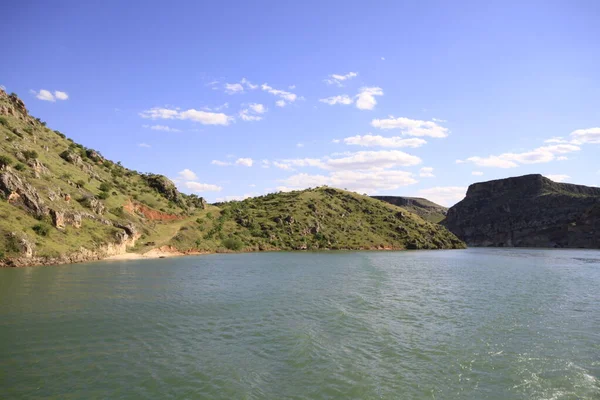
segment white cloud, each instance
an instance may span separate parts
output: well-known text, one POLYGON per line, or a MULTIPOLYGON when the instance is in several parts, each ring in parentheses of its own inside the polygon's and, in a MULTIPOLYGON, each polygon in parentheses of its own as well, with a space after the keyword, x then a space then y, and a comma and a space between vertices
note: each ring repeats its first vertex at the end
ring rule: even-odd
POLYGON ((557 156, 557 161, 564 161, 568 160, 568 157, 564 156, 559 156, 558 158, 557 156))
POLYGON ((280 107, 284 107, 286 106, 286 102, 283 100, 278 100, 275 102, 276 106, 280 107))
POLYGON ((245 78, 241 78, 243 79, 239 82, 244 85, 249 89, 252 90, 257 89, 259 85, 255 84, 253 84, 248 80, 245 78))
POLYGON ((419 197, 423 197, 429 200, 442 205, 446 206, 450 206, 463 199, 467 191, 467 187, 451 186, 447 187, 434 187, 426 189, 422 189, 417 192, 419 197))
POLYGON ((56 91, 55 90, 54 95, 57 100, 67 100, 69 97, 67 93, 62 91, 56 91))
POLYGON ((189 181, 184 183, 184 186, 189 189, 195 192, 218 192, 222 190, 222 187, 218 186, 218 185, 202 183, 194 181, 189 181))
POLYGON ((232 195, 228 196, 220 197, 216 199, 216 202, 223 202, 236 201, 240 201, 253 197, 254 197, 258 195, 254 193, 249 193, 240 196, 232 195))
POLYGON ((550 174, 548 175, 543 175, 546 177, 556 182, 563 182, 568 179, 570 178, 570 176, 565 174, 550 174))
POLYGON ((434 168, 430 167, 424 167, 420 169, 419 174, 420 177, 432 178, 436 176, 433 173, 434 168))
POLYGON ((418 137, 426 136, 438 138, 443 138, 448 136, 448 129, 439 125, 433 121, 415 120, 403 117, 395 118, 391 116, 387 119, 374 119, 371 123, 372 126, 380 129, 400 129, 403 135, 414 136, 420 136, 418 137))
POLYGON ((485 167, 510 168, 516 167, 520 164, 529 164, 546 163, 557 159, 556 155, 569 153, 579 151, 581 147, 571 144, 554 144, 556 145, 543 146, 527 152, 517 153, 505 153, 498 155, 493 155, 486 157, 482 157, 476 156, 467 158, 464 162, 471 162, 478 166, 485 167))
POLYGON ((141 147, 145 148, 149 148, 152 146, 146 143, 139 143, 138 146, 141 147))
POLYGON ((359 91, 356 102, 356 107, 362 110, 371 110, 376 106, 377 102, 374 96, 383 96, 383 90, 378 87, 362 87, 359 91))
POLYGON ((255 187, 258 185, 254 184, 250 184, 247 186, 251 187, 255 187))
POLYGON ((334 96, 326 98, 320 99, 319 100, 320 102, 325 103, 330 105, 341 104, 348 105, 353 103, 353 100, 347 95, 337 95, 339 96, 334 96))
POLYGON ((289 90, 294 90, 296 87, 296 85, 291 85, 289 86, 288 87, 289 90))
POLYGON ((225 91, 228 94, 233 94, 240 93, 244 92, 244 89, 241 83, 227 83, 224 85, 225 91))
POLYGON ((327 84, 332 85, 334 84, 338 86, 343 86, 342 82, 353 78, 359 75, 355 72, 350 72, 344 75, 335 74, 329 75, 329 77, 328 78, 324 80, 327 84))
POLYGON ((250 167, 253 165, 254 161, 250 158, 239 158, 234 162, 228 162, 217 160, 212 160, 210 164, 223 167, 226 166, 243 166, 250 167))
POLYGON ((472 174, 474 176, 480 176, 484 175, 484 173, 480 171, 472 171, 471 175, 472 174))
POLYGON ((161 131, 172 132, 181 132, 181 130, 164 125, 151 125, 153 126, 147 125, 143 125, 144 128, 148 128, 148 129, 161 131))
POLYGON ((580 129, 573 131, 570 136, 572 137, 573 143, 578 144, 600 144, 600 127, 595 127, 597 128, 580 129))
POLYGON ((247 108, 240 111, 239 115, 242 120, 247 121, 259 121, 263 119, 259 114, 263 114, 268 110, 261 104, 255 103, 251 103, 247 108))
POLYGON ((436 122, 443 123, 447 122, 447 120, 441 119, 432 118, 432 121, 436 122))
POLYGON ((264 106, 263 104, 253 103, 252 102, 249 106, 250 109, 254 112, 258 114, 262 114, 266 112, 267 110, 264 106))
POLYGON ((285 170, 291 171, 294 170, 291 165, 274 161, 273 164, 273 166, 280 169, 285 170))
POLYGON ((377 135, 368 134, 363 136, 359 135, 342 139, 346 145, 357 145, 365 147, 382 147, 397 148, 406 147, 417 148, 427 143, 425 140, 418 138, 405 139, 401 137, 384 137, 377 135))
POLYGON ((238 158, 235 163, 237 165, 248 167, 251 167, 253 164, 253 160, 250 158, 238 158))
POLYGON ((265 159, 264 158, 261 162, 261 167, 264 168, 269 168, 270 166, 270 161, 265 159))
POLYGON ((318 159, 310 158, 281 160, 281 163, 294 167, 315 167, 328 170, 364 170, 387 169, 402 166, 412 166, 420 164, 421 160, 419 157, 408 154, 398 150, 383 150, 379 151, 362 151, 345 154, 338 158, 327 157, 323 159, 318 159))
POLYGON ((245 109, 240 111, 239 115, 242 120, 251 122, 255 121, 259 121, 263 119, 261 116, 253 115, 251 115, 249 110, 247 109, 245 109))
POLYGON ((327 175, 312 175, 304 173, 294 175, 281 181, 284 184, 277 189, 284 191, 296 190, 325 185, 373 194, 383 190, 393 190, 399 187, 417 183, 410 172, 393 170, 390 171, 380 170, 378 171, 363 172, 357 171, 334 171, 327 175))
POLYGON ((385 57, 381 57, 381 60, 384 61, 385 61, 385 57))
POLYGON ((139 113, 142 118, 151 119, 172 119, 189 120, 198 122, 204 125, 229 125, 234 119, 234 118, 223 113, 216 113, 192 109, 184 111, 180 111, 177 109, 172 109, 155 107, 139 113))
POLYGON ((212 165, 223 166, 229 166, 233 164, 229 162, 225 162, 218 160, 212 160, 211 163, 212 165))
POLYGON ((333 138, 332 143, 340 143, 341 142, 340 139, 334 139, 333 138))
POLYGON ((304 146, 304 144, 302 143, 298 143, 297 142, 296 147, 301 148, 305 147, 304 146))
POLYGON ((45 101, 55 102, 56 100, 54 96, 50 91, 43 89, 42 89, 38 92, 31 90, 31 91, 36 97, 38 99, 45 101))
POLYGON ((293 102, 297 99, 297 95, 293 93, 281 90, 278 90, 273 88, 267 84, 266 83, 261 85, 262 90, 279 97, 284 100, 288 102, 293 102))
POLYGON ((189 169, 185 169, 177 173, 179 177, 180 178, 187 181, 193 181, 197 179, 197 175, 192 171, 189 169))
POLYGON ((558 144, 564 143, 568 143, 570 142, 562 137, 554 137, 549 139, 548 139, 543 142, 546 143, 560 143, 558 144))

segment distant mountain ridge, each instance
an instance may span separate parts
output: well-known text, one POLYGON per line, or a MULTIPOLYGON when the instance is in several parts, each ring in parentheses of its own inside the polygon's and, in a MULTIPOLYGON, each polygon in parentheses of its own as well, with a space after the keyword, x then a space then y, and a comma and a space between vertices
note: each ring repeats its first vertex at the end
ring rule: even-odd
POLYGON ((395 196, 371 196, 374 198, 406 209, 420 216, 424 219, 431 222, 438 223, 445 218, 448 208, 435 203, 427 199, 415 197, 395 196))
POLYGON ((600 248, 600 188, 564 183, 558 183, 538 174, 528 175, 472 184, 468 189, 466 197, 448 210, 447 217, 441 223, 470 246, 577 248, 600 248))

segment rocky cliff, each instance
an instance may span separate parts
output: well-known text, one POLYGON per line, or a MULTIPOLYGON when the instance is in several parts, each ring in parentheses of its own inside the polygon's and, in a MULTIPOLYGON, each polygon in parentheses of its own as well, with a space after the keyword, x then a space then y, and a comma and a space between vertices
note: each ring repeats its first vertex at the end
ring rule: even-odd
POLYGON ((554 182, 538 174, 472 184, 469 188, 464 199, 449 209, 446 219, 441 223, 470 246, 526 247, 573 248, 600 248, 600 188, 554 182))
POLYGON ((396 196, 371 196, 374 198, 406 209, 420 216, 424 219, 428 221, 437 223, 441 221, 445 218, 448 209, 445 207, 423 198, 396 196))

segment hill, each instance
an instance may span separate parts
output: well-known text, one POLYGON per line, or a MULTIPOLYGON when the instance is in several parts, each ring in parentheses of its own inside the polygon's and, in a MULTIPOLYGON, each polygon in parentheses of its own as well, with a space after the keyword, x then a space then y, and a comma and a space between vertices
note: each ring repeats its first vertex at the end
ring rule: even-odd
POLYGON ((430 222, 438 223, 445 218, 448 208, 435 203, 424 198, 396 196, 371 196, 374 198, 403 208, 422 217, 424 219, 430 222))
POLYGON ((448 209, 447 218, 441 223, 471 246, 600 248, 600 188, 554 182, 547 178, 536 174, 473 184, 469 187, 465 199, 448 209))
POLYGON ((345 248, 359 249, 384 248, 456 248, 464 245, 445 229, 427 222, 405 210, 357 194, 326 188, 298 192, 273 194, 243 201, 210 206, 199 196, 180 193, 173 182, 161 175, 140 173, 104 158, 99 151, 77 144, 60 132, 49 129, 43 121, 30 116, 23 102, 14 94, 9 95, 0 89, 0 239, 0 266, 13 266, 67 263, 100 259, 128 252, 144 253, 159 248, 180 252, 202 252, 207 251, 345 248))
POLYGON ((355 193, 327 187, 319 187, 314 189, 265 195, 236 202, 217 204, 218 208, 195 221, 182 227, 180 232, 169 244, 180 249, 196 247, 204 251, 216 250, 223 238, 228 238, 233 249, 260 250, 375 249, 418 249, 463 248, 464 244, 443 227, 426 221, 404 209, 355 193))

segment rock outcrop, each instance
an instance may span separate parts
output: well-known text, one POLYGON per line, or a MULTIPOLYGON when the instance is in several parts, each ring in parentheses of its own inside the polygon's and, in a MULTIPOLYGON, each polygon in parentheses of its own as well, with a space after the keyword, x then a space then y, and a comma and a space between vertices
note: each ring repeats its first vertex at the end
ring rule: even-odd
POLYGON ((36 216, 48 215, 48 209, 44 203, 44 202, 34 187, 24 181, 11 169, 7 169, 0 173, 0 190, 10 202, 16 205, 20 205, 36 216))
POLYGON ((162 195, 162 196, 180 206, 185 208, 187 205, 185 200, 181 194, 177 189, 175 184, 165 176, 157 174, 148 174, 143 176, 144 177, 149 186, 153 188, 162 195))
POLYGON ((469 187, 465 199, 448 209, 447 218, 441 223, 470 246, 574 248, 600 248, 600 188, 554 182, 540 175, 527 175, 523 176, 473 184, 469 187))
POLYGON ((444 219, 447 213, 447 208, 423 198, 396 196, 372 196, 373 198, 398 206, 406 209, 420 216, 424 219, 433 222, 439 222, 444 219))

